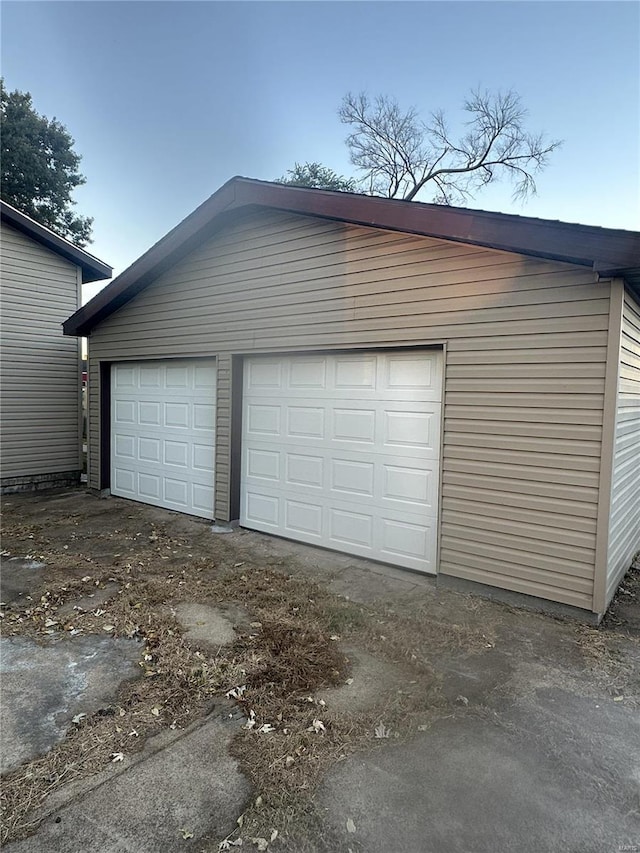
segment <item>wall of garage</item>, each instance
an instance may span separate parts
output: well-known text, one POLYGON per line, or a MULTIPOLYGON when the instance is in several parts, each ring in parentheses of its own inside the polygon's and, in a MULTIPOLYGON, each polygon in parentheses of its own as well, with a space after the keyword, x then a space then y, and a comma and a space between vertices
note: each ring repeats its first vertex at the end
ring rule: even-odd
POLYGON ((0 417, 1 445, 1 488, 13 491, 31 485, 45 487, 51 483, 79 480, 81 468, 81 406, 79 341, 62 336, 62 322, 78 308, 82 273, 79 267, 4 222, 0 231, 0 253, 2 257, 1 317, 2 359, 0 378, 2 409, 0 417))
POLYGON ((640 550, 640 318, 640 304, 627 289, 622 295, 622 311, 617 383, 616 408, 608 550, 608 571, 606 595, 606 605, 611 600, 620 581, 630 566, 635 554, 640 550))
POLYGON ((230 520, 231 396, 233 354, 327 351, 338 349, 446 345, 439 572, 591 610, 593 598, 604 388, 611 287, 583 268, 440 240, 361 227, 280 212, 251 214, 208 241, 94 329, 90 339, 90 485, 100 488, 100 361, 213 355, 218 359, 216 518, 230 520))

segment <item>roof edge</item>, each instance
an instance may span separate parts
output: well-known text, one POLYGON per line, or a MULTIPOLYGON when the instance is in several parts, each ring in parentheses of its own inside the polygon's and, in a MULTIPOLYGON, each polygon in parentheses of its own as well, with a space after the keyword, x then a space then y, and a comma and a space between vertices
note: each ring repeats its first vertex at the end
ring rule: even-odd
POLYGON ((85 283, 112 278, 113 268, 94 256, 34 220, 5 201, 0 199, 0 215, 2 221, 80 267, 82 271, 82 281, 85 283))
POLYGON ((634 270, 640 274, 640 233, 490 212, 338 192, 297 187, 236 176, 227 182, 88 303, 64 323, 64 334, 83 335, 141 291, 156 277, 193 249, 199 240, 212 236, 227 220, 231 212, 251 208, 268 208, 360 225, 447 240, 587 267, 595 272, 605 269, 612 275, 634 270))

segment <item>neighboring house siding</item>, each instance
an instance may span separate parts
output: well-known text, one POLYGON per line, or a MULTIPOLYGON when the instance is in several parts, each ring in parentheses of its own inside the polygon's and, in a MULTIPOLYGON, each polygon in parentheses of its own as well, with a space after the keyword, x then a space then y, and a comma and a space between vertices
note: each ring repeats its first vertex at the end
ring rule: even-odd
POLYGON ((63 337, 61 323, 79 307, 79 268, 3 222, 1 230, 1 333, 2 355, 0 369, 1 410, 0 417, 1 438, 0 475, 3 481, 46 474, 80 472, 79 442, 80 395, 79 384, 79 343, 77 339, 63 337))
POLYGON ((592 605, 604 387, 610 295, 609 284, 597 284, 593 272, 576 267, 462 244, 273 212, 244 219, 204 244, 95 329, 90 340, 91 485, 99 486, 99 361, 216 354, 219 366, 216 518, 229 519, 230 393, 231 354, 446 344, 440 572, 589 609, 592 605))
POLYGON ((628 569, 635 554, 640 548, 640 305, 627 290, 624 296, 619 363, 611 503, 609 531, 607 586, 606 603, 610 601, 620 580, 628 569))

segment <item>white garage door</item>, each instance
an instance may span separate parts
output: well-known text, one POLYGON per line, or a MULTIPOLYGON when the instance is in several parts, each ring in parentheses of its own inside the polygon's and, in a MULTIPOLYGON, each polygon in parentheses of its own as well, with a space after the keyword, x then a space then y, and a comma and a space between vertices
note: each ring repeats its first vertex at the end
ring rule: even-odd
POLYGON ((442 357, 440 352, 396 352, 247 359, 244 376, 241 524, 250 528, 434 574, 435 570, 442 375, 442 357))
POLYGON ((116 364, 112 366, 111 385, 111 492, 115 495, 207 518, 213 518, 216 381, 215 360, 172 360, 116 364))

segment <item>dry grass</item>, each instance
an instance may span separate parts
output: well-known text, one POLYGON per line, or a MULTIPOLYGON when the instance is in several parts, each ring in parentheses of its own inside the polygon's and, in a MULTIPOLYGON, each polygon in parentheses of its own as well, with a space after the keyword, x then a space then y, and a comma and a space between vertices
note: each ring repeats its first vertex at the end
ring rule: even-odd
MULTIPOLYGON (((312 794, 326 769, 355 750, 389 741, 375 739, 375 728, 382 720, 396 738, 410 733, 443 705, 430 666, 416 652, 415 626, 330 595, 309 580, 255 565, 220 570, 209 558, 190 559, 185 569, 170 571, 157 557, 188 545, 172 538, 156 527, 132 558, 114 559, 110 565, 85 553, 67 554, 45 548, 42 526, 22 525, 13 535, 33 543, 30 553, 46 562, 49 581, 40 599, 7 614, 3 624, 4 635, 29 637, 41 643, 74 631, 104 635, 105 626, 112 625, 111 635, 139 639, 143 678, 124 685, 113 704, 71 726, 65 738, 46 755, 6 775, 2 789, 2 842, 26 836, 36 829, 50 795, 67 784, 107 769, 118 752, 130 755, 141 750, 148 738, 171 726, 181 728, 204 716, 232 688, 246 686, 236 699, 252 728, 242 728, 231 750, 255 787, 256 798, 237 830, 248 837, 267 837, 277 828, 281 847, 300 851, 311 826, 317 828, 312 794), (340 640, 356 641, 383 656, 412 663, 423 688, 416 697, 381 691, 378 704, 366 713, 336 714, 314 697, 318 690, 345 682, 349 664, 340 650, 340 640), (238 632, 237 640, 214 655, 185 641, 169 606, 192 600, 209 604, 238 603, 247 609, 251 626, 238 632), (115 595, 94 610, 71 610, 69 604, 111 587, 115 595), (324 728, 316 731, 313 720, 321 720, 324 728)), ((219 839, 210 839, 210 849, 217 849, 219 839)))
MULTIPOLYGON (((36 521, 11 511, 5 522, 3 547, 18 555, 30 554, 48 565, 41 597, 7 613, 2 625, 4 635, 29 637, 40 643, 75 632, 105 636, 105 626, 112 625, 111 635, 139 639, 142 678, 124 685, 111 705, 71 726, 64 739, 46 755, 6 775, 2 787, 2 842, 26 836, 35 830, 51 795, 69 783, 93 776, 111 765, 114 754, 139 752, 150 737, 172 726, 182 728, 207 715, 233 687, 246 722, 233 741, 232 752, 255 788, 254 799, 231 838, 267 838, 277 829, 280 849, 306 853, 320 847, 341 852, 337 839, 320 839, 321 827, 313 795, 328 768, 355 752, 399 742, 448 712, 433 665, 442 654, 479 654, 492 647, 497 638, 484 613, 461 597, 458 610, 434 611, 433 604, 416 602, 399 613, 387 606, 363 606, 335 596, 308 579, 296 576, 294 564, 274 567, 218 537, 212 557, 212 539, 205 525, 184 536, 161 523, 145 520, 144 512, 133 505, 129 516, 115 515, 117 529, 107 521, 95 522, 80 513, 45 514, 36 521), (342 647, 362 647, 381 660, 393 662, 413 685, 411 691, 381 684, 378 697, 364 710, 339 713, 317 697, 320 690, 343 683, 350 671, 342 647), (193 601, 215 605, 235 604, 246 609, 247 621, 237 629, 237 641, 214 652, 186 640, 170 606, 193 601), (97 607, 74 611, 71 606, 89 594, 112 589, 114 594, 97 607), (389 738, 375 736, 382 723, 389 738)), ((616 658, 615 643, 607 633, 586 629, 576 637, 587 663, 609 676, 627 665, 616 658)), ((220 839, 210 839, 198 848, 217 851, 220 839)), ((97 518, 96 502, 88 505, 97 518)))

